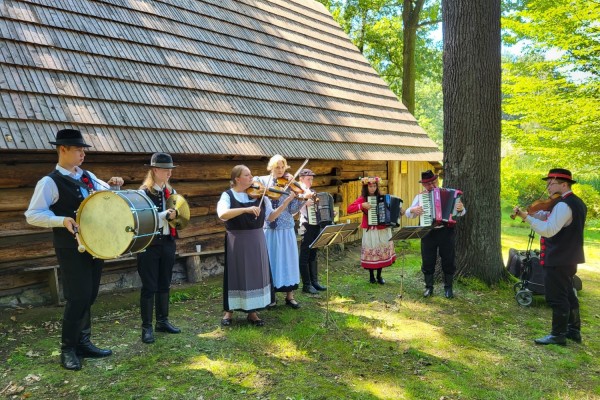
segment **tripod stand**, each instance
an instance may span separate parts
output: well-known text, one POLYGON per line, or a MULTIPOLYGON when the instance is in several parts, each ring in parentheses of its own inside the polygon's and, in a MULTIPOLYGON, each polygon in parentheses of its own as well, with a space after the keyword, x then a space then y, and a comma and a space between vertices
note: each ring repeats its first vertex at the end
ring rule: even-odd
POLYGON ((326 311, 324 319, 325 321, 325 325, 327 328, 329 320, 335 324, 335 322, 331 317, 329 310, 329 290, 330 286, 329 279, 329 247, 334 244, 343 243, 349 236, 355 232, 359 225, 358 223, 349 223, 345 224, 331 225, 325 227, 320 233, 318 237, 308 246, 312 249, 325 248, 326 252, 326 311))
POLYGON ((408 244, 405 240, 412 239, 420 239, 427 235, 431 230, 433 226, 408 226, 402 228, 395 232, 390 240, 391 241, 402 240, 402 249, 401 256, 402 262, 401 273, 400 298, 401 300, 403 297, 403 285, 404 275, 406 260, 406 249, 408 248, 408 244))

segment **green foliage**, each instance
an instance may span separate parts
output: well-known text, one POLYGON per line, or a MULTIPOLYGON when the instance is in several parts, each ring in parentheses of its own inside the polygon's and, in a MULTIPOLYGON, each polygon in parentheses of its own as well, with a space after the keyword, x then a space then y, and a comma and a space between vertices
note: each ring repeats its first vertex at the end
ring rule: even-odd
POLYGON ((573 192, 581 198, 586 204, 588 210, 587 219, 589 220, 596 219, 600 219, 600 191, 596 190, 592 185, 584 184, 577 184, 573 186, 573 192))

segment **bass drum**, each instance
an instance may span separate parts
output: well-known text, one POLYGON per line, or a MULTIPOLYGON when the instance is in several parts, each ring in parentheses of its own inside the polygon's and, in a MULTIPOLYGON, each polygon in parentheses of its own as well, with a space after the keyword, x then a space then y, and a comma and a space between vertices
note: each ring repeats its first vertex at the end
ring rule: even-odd
POLYGON ((86 251, 96 258, 105 259, 112 259, 128 254, 140 252, 146 248, 157 234, 158 226, 158 216, 156 208, 150 199, 142 191, 126 190, 124 191, 98 191, 87 197, 81 204, 77 212, 76 221, 79 226, 79 238, 86 251))

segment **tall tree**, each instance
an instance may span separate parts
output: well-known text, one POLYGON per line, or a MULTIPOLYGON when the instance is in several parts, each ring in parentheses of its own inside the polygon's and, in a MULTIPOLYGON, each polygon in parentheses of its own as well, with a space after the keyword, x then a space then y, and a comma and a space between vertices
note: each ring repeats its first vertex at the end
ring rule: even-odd
POLYGON ((468 0, 442 0, 443 35, 443 79, 442 83, 444 103, 444 186, 463 189, 467 214, 457 228, 457 275, 474 276, 489 284, 498 283, 505 274, 501 254, 500 217, 500 160, 501 138, 501 65, 500 0, 491 0, 483 2, 475 2, 468 0))

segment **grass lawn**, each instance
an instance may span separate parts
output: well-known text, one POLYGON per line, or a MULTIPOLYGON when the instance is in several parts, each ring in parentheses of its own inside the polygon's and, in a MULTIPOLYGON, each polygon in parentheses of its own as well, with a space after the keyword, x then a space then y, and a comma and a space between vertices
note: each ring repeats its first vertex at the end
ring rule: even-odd
MULTIPOLYGON (((199 284, 175 287, 172 293, 171 320, 184 331, 178 335, 156 334, 157 342, 149 346, 140 341, 140 323, 137 291, 102 295, 93 309, 93 339, 99 346, 113 348, 114 356, 97 360, 86 359, 82 371, 66 371, 59 366, 60 320, 63 311, 59 306, 0 311, 0 355, 3 365, 0 375, 0 396, 17 399, 411 399, 600 399, 600 314, 596 308, 600 295, 600 231, 592 225, 586 238, 587 264, 579 266, 584 288, 580 293, 584 342, 580 345, 569 342, 568 346, 536 346, 532 339, 549 333, 551 312, 542 298, 535 297, 532 307, 522 308, 515 302, 511 281, 490 289, 470 279, 457 281, 454 300, 442 298, 441 284, 436 286, 436 297, 424 299, 421 295, 423 289, 418 242, 411 242, 404 256, 383 273, 387 285, 373 285, 368 282, 368 273, 358 267, 359 245, 349 244, 343 252, 329 252, 329 296, 296 294, 303 307, 297 311, 285 306, 280 293, 277 308, 259 314, 268 323, 262 329, 248 325, 241 313, 235 313, 232 327, 223 329, 218 325, 221 318, 221 278, 212 278, 199 284)), ((519 223, 504 220, 503 255, 507 256, 509 247, 525 248, 529 230, 519 223)), ((321 284, 326 282, 325 259, 320 255, 321 284)))

